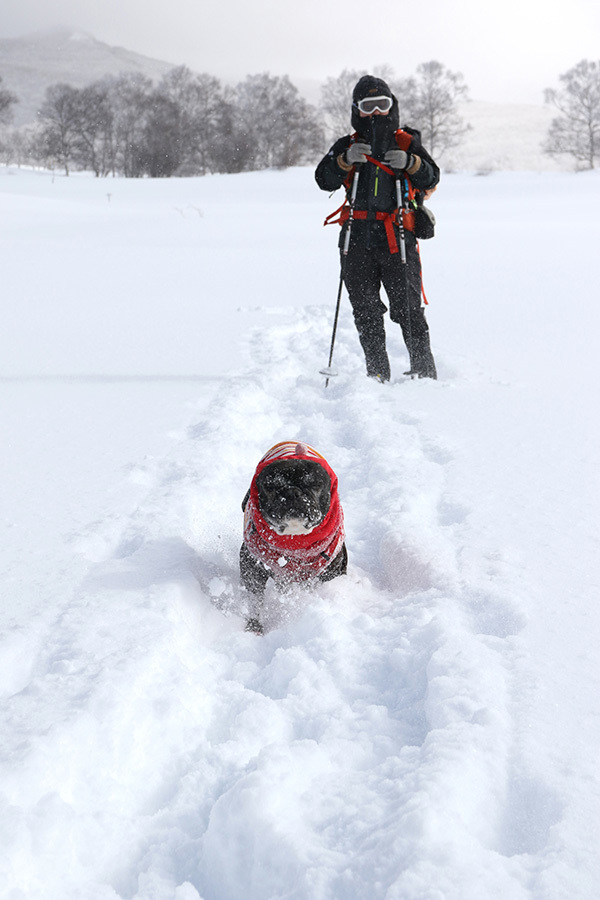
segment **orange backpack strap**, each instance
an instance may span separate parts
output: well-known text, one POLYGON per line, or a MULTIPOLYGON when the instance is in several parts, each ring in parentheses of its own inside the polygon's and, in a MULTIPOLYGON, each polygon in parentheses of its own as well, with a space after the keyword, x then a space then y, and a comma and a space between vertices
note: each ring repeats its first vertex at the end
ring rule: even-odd
MULTIPOLYGON (((333 212, 327 216, 324 222, 324 226, 331 224, 343 224, 349 216, 349 210, 348 193, 341 206, 333 212)), ((352 182, 352 172, 349 172, 343 183, 344 186, 347 192, 350 190, 352 182)))
POLYGON ((398 148, 407 152, 408 152, 413 139, 411 135, 400 129, 395 132, 395 137, 398 148))
POLYGON ((366 155, 367 162, 368 161, 384 171, 388 174, 395 176, 396 172, 390 167, 386 165, 382 162, 369 155, 366 155))
POLYGON ((326 217, 323 224, 325 226, 332 224, 343 224, 349 217, 350 208, 346 198, 343 204, 337 209, 326 217))
MULTIPOLYGON (((424 287, 422 273, 421 269, 421 292, 423 299, 425 305, 429 305, 425 292, 424 287)), ((419 261, 421 261, 420 249, 418 241, 416 242, 417 252, 419 256, 419 261)))

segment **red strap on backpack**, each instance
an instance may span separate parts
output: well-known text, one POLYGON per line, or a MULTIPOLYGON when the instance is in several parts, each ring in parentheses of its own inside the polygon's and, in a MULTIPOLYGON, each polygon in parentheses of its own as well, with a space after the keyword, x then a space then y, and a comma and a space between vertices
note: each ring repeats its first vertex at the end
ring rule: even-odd
MULTIPOLYGON (((394 226, 398 221, 399 207, 390 213, 378 212, 374 215, 376 220, 383 221, 389 248, 391 255, 399 252, 394 226)), ((343 225, 350 217, 350 208, 346 198, 341 206, 324 219, 324 226, 331 224, 338 224, 343 225)), ((395 134, 395 138, 398 148, 408 152, 412 141, 412 136, 400 128, 395 134)), ((402 220, 404 228, 409 231, 414 231, 415 224, 414 211, 402 209, 402 220)), ((398 173, 382 162, 367 154, 365 159, 393 177, 397 177, 398 173)), ((415 192, 410 179, 404 179, 408 189, 408 196, 409 202, 413 200, 415 192)), ((367 219, 368 215, 367 210, 354 210, 354 219, 367 219)), ((352 142, 356 141, 358 136, 356 132, 352 137, 352 142)), ((345 183, 347 187, 350 182, 350 174, 345 183)))
POLYGON ((387 173, 395 177, 397 174, 392 168, 386 165, 373 157, 366 155, 366 159, 373 164, 387 173))
POLYGON ((408 152, 413 139, 411 135, 404 131, 400 129, 395 132, 395 137, 398 148, 407 152, 408 152))

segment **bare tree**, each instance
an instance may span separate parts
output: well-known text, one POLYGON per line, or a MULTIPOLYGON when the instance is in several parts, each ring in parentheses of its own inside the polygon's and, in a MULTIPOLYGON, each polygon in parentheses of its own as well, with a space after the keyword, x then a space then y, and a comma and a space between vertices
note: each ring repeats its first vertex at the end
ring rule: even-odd
POLYGON ((40 160, 37 151, 36 140, 39 129, 36 123, 18 127, 7 129, 0 142, 0 160, 6 165, 15 165, 19 167, 26 164, 34 164, 40 160))
POLYGON ((91 84, 77 91, 74 100, 76 111, 76 119, 74 127, 75 137, 73 143, 72 158, 81 168, 92 170, 96 176, 106 176, 111 170, 113 154, 113 115, 110 102, 110 80, 103 80, 91 84))
POLYGON ((196 102, 193 134, 194 142, 190 163, 193 167, 194 174, 204 175, 209 172, 228 171, 227 159, 230 158, 228 149, 224 153, 224 145, 235 129, 234 91, 225 87, 214 77, 204 73, 196 76, 196 102))
POLYGON ((141 156, 143 150, 146 121, 153 89, 151 80, 140 73, 122 73, 115 78, 111 78, 109 86, 110 102, 113 118, 113 149, 111 167, 113 173, 120 173, 129 178, 142 176, 144 172, 141 156))
MULTIPOLYGON (((191 156, 193 150, 196 113, 196 80, 194 74, 185 66, 180 66, 167 73, 160 81, 153 95, 153 104, 155 108, 150 114, 150 131, 161 127, 161 123, 168 123, 170 133, 168 138, 170 146, 169 154, 173 162, 177 162, 174 171, 187 159, 191 156), (160 109, 156 108, 159 103, 160 109)), ((161 140, 154 135, 152 140, 160 144, 161 140)), ((164 145, 166 136, 161 139, 164 145)))
POLYGON ((18 100, 17 96, 10 91, 2 87, 2 79, 0 75, 0 124, 7 124, 11 120, 13 112, 12 107, 18 100))
POLYGON ((178 105, 180 112, 179 123, 179 136, 181 161, 179 174, 198 174, 203 175, 218 170, 219 144, 221 136, 223 118, 227 113, 232 101, 227 95, 218 79, 207 74, 196 74, 183 66, 172 70, 164 76, 159 85, 159 89, 178 105))
POLYGON ((59 83, 50 87, 46 90, 45 99, 40 110, 39 115, 42 126, 38 141, 39 153, 41 157, 55 162, 64 167, 67 177, 73 160, 76 146, 79 109, 78 91, 69 84, 59 83))
POLYGON ((322 135, 315 109, 304 100, 287 76, 275 77, 265 73, 249 76, 237 86, 235 93, 235 109, 236 115, 235 132, 238 143, 240 160, 244 169, 282 168, 309 163, 317 159, 322 147, 322 135))
MULTIPOLYGON (((345 69, 336 77, 330 77, 326 79, 321 88, 320 110, 323 117, 323 122, 329 142, 351 131, 351 100, 354 87, 359 79, 368 72, 364 70, 345 69)), ((385 77, 381 73, 379 77, 385 77)))
POLYGON ((543 147, 545 153, 552 156, 568 155, 574 158, 577 168, 594 169, 596 160, 600 159, 600 63, 583 60, 558 78, 562 84, 562 90, 549 89, 545 90, 545 102, 557 108, 561 115, 553 120, 543 147))
POLYGON ((157 88, 150 97, 150 107, 145 123, 143 144, 139 152, 139 157, 143 165, 144 171, 151 177, 170 177, 176 172, 182 161, 181 130, 181 112, 177 103, 157 88))
POLYGON ((441 156, 459 144, 471 127, 463 121, 458 112, 458 102, 468 100, 468 90, 461 73, 452 72, 437 61, 431 61, 418 65, 415 77, 405 81, 403 89, 404 104, 409 124, 413 125, 421 131, 423 142, 433 156, 441 156))

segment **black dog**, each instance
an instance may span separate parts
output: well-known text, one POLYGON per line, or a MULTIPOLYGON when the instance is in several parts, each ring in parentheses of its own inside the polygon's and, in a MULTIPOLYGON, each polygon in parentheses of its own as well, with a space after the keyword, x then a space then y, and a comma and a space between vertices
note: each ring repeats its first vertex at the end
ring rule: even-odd
MULTIPOLYGON (((305 443, 294 441, 277 444, 259 462, 249 490, 242 504, 244 512, 244 540, 240 553, 240 572, 243 586, 255 596, 259 607, 269 576, 281 587, 318 580, 328 581, 347 571, 347 553, 344 541, 343 514, 338 496, 337 477, 324 458, 305 443)), ((257 616, 252 616, 247 625, 248 630, 263 631, 257 616)))

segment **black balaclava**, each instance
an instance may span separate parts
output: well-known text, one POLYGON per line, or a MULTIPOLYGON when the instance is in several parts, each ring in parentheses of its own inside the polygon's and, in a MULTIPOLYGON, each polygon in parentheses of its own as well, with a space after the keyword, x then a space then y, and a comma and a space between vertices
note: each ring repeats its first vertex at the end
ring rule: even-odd
POLYGON ((351 121, 354 129, 360 138, 371 144, 373 157, 381 159, 391 144, 394 132, 399 128, 399 113, 397 100, 384 80, 371 75, 364 75, 357 83, 353 91, 351 121), (357 106, 358 101, 364 99, 369 96, 386 96, 394 100, 388 116, 376 115, 368 117, 361 117, 357 106))

